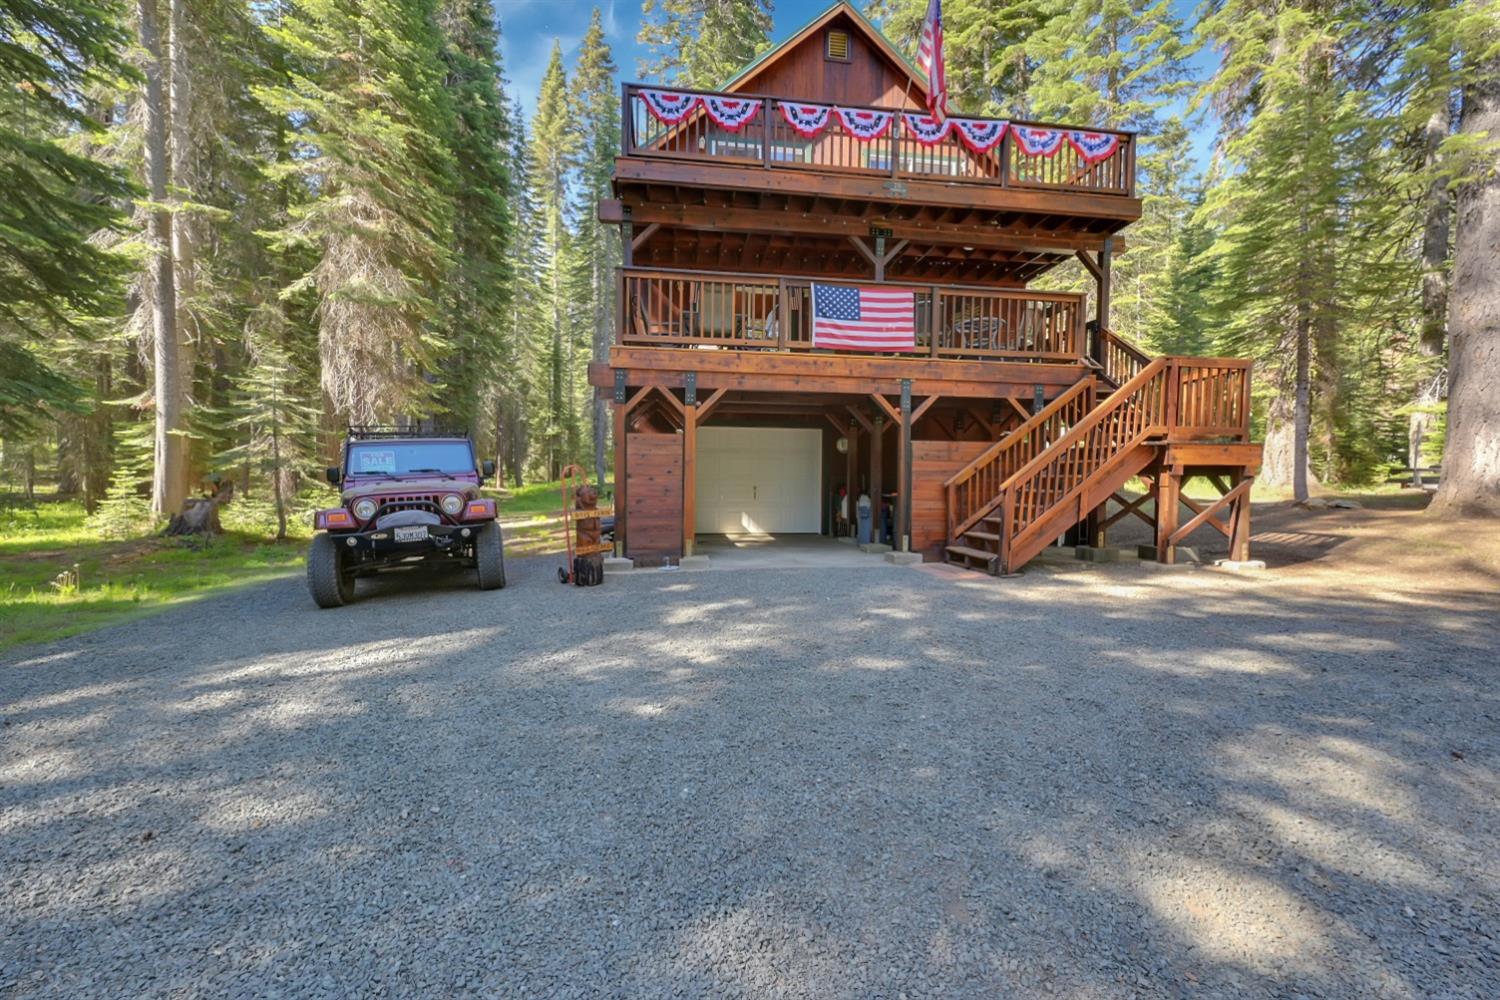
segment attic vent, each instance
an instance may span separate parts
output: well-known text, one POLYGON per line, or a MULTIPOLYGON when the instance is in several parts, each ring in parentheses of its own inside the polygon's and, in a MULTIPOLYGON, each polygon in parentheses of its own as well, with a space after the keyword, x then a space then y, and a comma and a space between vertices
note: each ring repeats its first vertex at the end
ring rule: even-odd
POLYGON ((829 30, 826 37, 826 57, 830 60, 850 62, 850 40, 847 32, 839 30, 829 30))

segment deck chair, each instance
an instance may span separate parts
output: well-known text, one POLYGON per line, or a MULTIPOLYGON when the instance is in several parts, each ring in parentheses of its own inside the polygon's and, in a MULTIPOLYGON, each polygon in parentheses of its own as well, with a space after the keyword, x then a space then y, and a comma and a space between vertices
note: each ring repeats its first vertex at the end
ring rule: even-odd
POLYGON ((695 333, 701 337, 717 340, 732 340, 739 334, 739 328, 734 308, 734 288, 726 284, 709 284, 702 287, 698 295, 695 333))

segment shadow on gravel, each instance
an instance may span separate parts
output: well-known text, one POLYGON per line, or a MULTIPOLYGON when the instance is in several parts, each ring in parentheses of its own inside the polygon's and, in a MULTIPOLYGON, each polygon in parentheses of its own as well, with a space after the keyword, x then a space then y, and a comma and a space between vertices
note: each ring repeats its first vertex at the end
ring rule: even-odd
POLYGON ((296 583, 278 584, 45 648, 0 670, 0 995, 208 993, 692 996, 1494 996, 1500 989, 1500 784, 1496 689, 1497 605, 1491 594, 1377 601, 1217 578, 1102 574, 1001 581, 904 570, 639 575, 590 590, 560 587, 547 559, 516 563, 507 591, 480 594, 463 581, 382 580, 349 609, 318 613, 296 583))

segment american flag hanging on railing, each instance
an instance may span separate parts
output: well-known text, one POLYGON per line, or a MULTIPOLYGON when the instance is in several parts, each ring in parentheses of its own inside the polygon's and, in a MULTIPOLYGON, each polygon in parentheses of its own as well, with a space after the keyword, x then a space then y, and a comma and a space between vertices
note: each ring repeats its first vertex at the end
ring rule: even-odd
POLYGON ((915 350, 915 294, 913 289, 887 286, 859 287, 813 283, 811 289, 813 312, 812 347, 817 348, 874 352, 911 352, 915 350))
POLYGON ((917 66, 928 78, 928 107, 931 117, 940 121, 948 115, 948 93, 946 77, 943 26, 940 0, 930 0, 919 45, 917 66))

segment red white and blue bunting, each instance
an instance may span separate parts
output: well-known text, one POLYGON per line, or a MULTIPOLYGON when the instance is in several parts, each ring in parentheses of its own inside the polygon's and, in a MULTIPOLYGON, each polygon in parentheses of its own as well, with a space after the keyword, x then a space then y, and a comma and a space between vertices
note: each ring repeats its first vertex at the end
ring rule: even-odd
POLYGON ((675 125, 688 116, 698 106, 700 98, 696 95, 671 91, 642 89, 639 93, 647 109, 654 118, 666 125, 675 125))
POLYGON ((1011 132, 1015 137, 1021 150, 1030 156, 1050 157, 1056 154, 1065 140, 1065 131, 1058 129, 1046 129, 1012 125, 1011 132))
POLYGON ((938 120, 930 116, 907 112, 903 114, 904 130, 922 146, 933 146, 943 141, 949 134, 953 120, 949 118, 938 120))
POLYGON ((807 139, 814 139, 826 129, 832 110, 831 106, 782 102, 778 102, 778 107, 789 126, 799 135, 807 139))
POLYGON ((1092 163, 1106 159, 1114 153, 1119 144, 1119 136, 1115 134, 1083 131, 1071 131, 1068 135, 1069 142, 1085 162, 1092 163))
POLYGON ((884 136, 889 130, 894 119, 895 112, 858 109, 835 108, 835 112, 844 129, 854 138, 861 142, 869 142, 884 136))
POLYGON ((1005 136, 1008 124, 1004 121, 977 119, 952 118, 951 121, 961 140, 973 153, 983 155, 998 146, 1005 136))
POLYGON ((761 107, 760 100, 713 96, 706 96, 702 98, 704 108, 708 116, 715 124, 729 132, 737 132, 755 118, 761 107))

